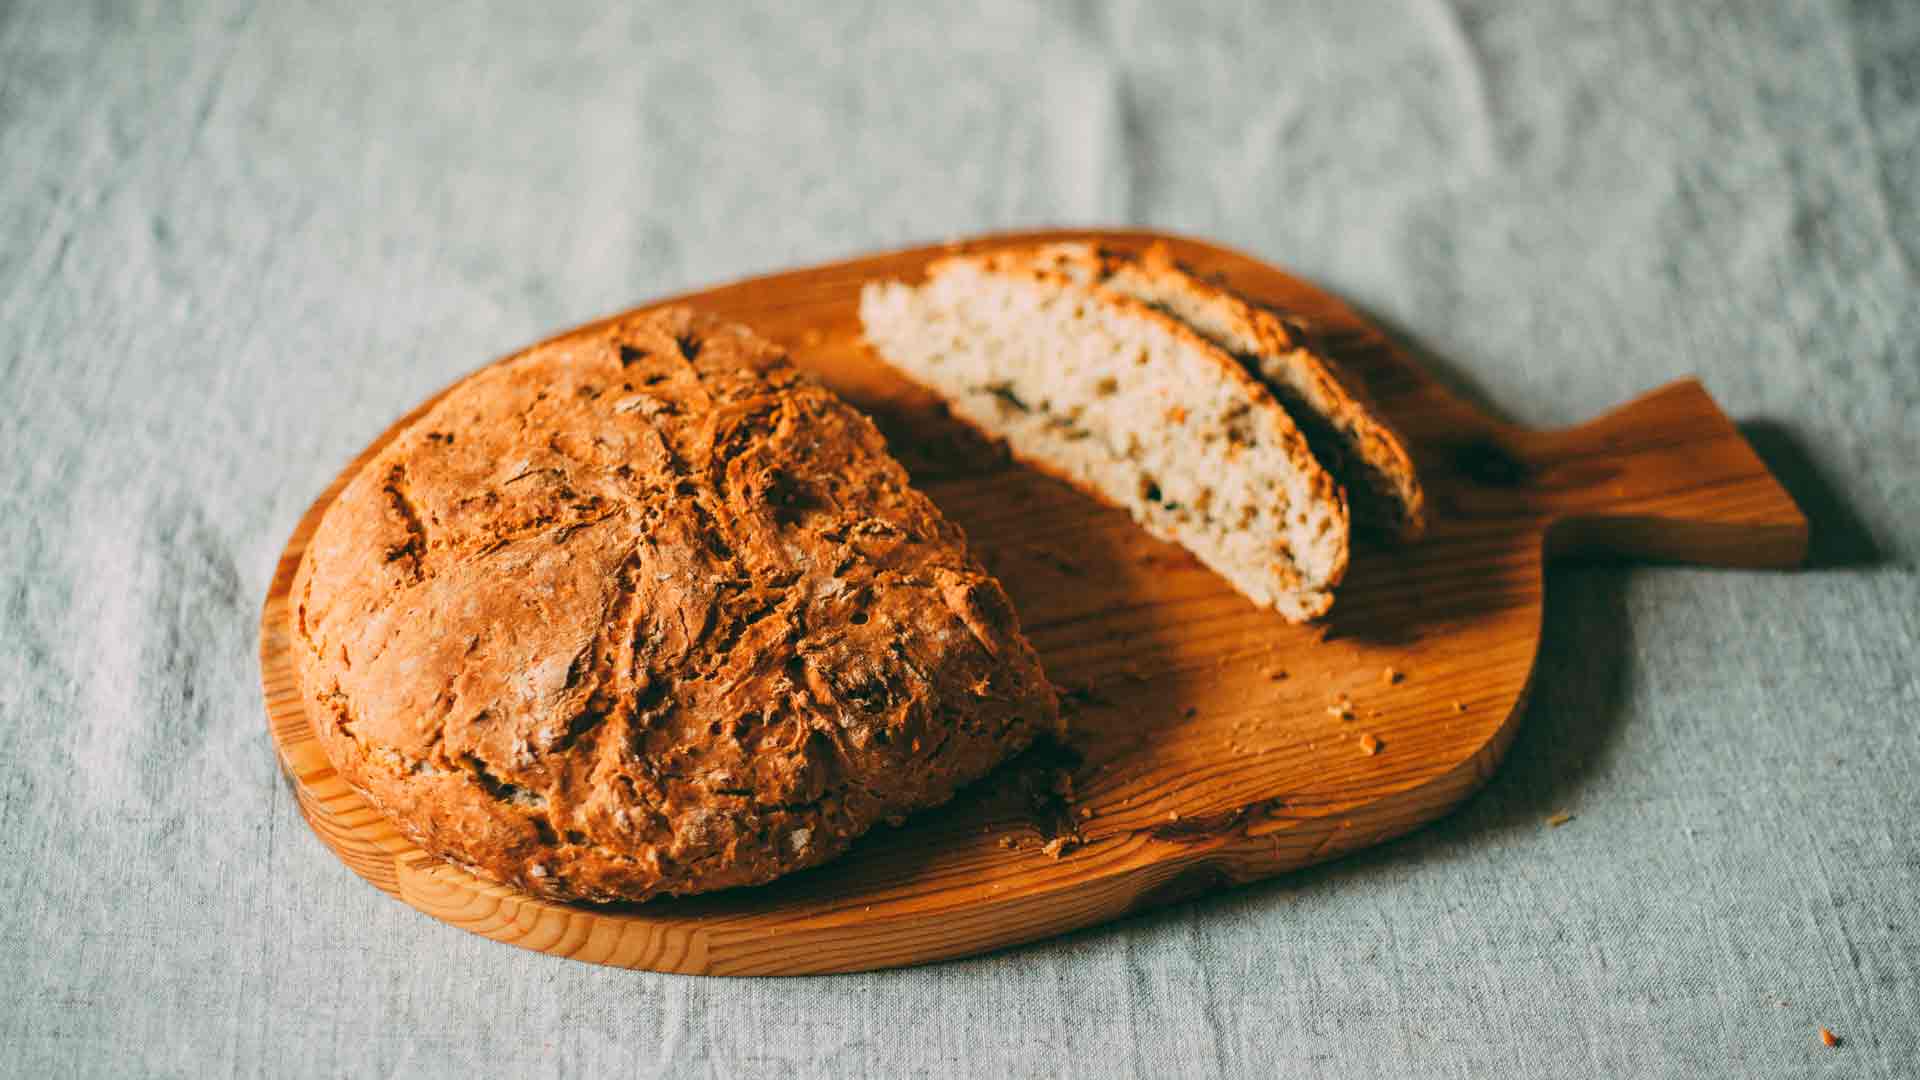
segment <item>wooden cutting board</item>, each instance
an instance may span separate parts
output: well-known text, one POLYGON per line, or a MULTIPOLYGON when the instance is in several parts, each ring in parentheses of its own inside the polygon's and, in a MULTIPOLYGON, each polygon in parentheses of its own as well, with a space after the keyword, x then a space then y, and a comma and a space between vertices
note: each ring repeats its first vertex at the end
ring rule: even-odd
POLYGON ((1052 679, 1069 690, 1072 745, 1030 752, 949 805, 866 837, 842 860, 771 884, 703 897, 610 907, 557 905, 482 881, 416 849, 333 772, 302 711, 286 630, 288 584, 321 515, 356 468, 432 402, 423 403, 362 453, 311 506, 285 548, 262 613, 262 675, 272 738, 305 815, 323 842, 372 884, 431 916, 498 941, 601 964, 702 974, 793 974, 852 971, 921 963, 1014 945, 1325 860, 1398 836, 1448 811, 1485 783, 1513 738, 1536 662, 1547 560, 1590 553, 1746 567, 1791 567, 1805 557, 1808 523, 1697 381, 1674 382, 1577 429, 1538 432, 1510 427, 1465 404, 1336 298, 1274 267, 1204 242, 1143 232, 1047 233, 991 236, 756 278, 654 303, 686 302, 789 344, 797 361, 876 416, 922 488, 960 524, 1008 589, 1052 679), (1436 516, 1428 538, 1409 548, 1359 545, 1332 613, 1321 627, 1297 627, 1256 609, 1178 549, 1147 537, 1124 516, 1005 459, 946 420, 936 401, 893 376, 861 344, 855 307, 860 285, 875 278, 914 277, 928 259, 955 250, 1080 237, 1130 251, 1164 238, 1183 260, 1307 321, 1413 440, 1436 516))

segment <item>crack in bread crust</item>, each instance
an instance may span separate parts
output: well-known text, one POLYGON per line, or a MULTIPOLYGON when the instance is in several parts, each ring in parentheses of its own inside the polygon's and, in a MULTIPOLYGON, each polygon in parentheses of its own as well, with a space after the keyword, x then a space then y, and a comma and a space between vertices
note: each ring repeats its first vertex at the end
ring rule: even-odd
POLYGON ((339 772, 424 848, 492 879, 557 899, 632 900, 760 882, 831 858, 874 824, 941 801, 1058 721, 1055 697, 999 586, 967 551, 964 536, 913 488, 867 418, 794 370, 779 349, 740 329, 671 308, 552 342, 470 377, 360 470, 322 520, 293 583, 303 691, 323 745, 339 772))

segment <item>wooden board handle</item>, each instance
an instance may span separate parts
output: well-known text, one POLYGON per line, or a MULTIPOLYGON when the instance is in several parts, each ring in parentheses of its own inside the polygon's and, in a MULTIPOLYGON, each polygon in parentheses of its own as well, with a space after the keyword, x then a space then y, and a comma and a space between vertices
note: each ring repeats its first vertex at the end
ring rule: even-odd
POLYGON ((1697 379, 1687 379, 1664 386, 1589 423, 1560 431, 1505 431, 1502 438, 1520 473, 1512 490, 1545 522, 1549 557, 1607 554, 1646 559, 1741 567, 1787 567, 1802 564, 1808 551, 1808 522, 1795 503, 1697 379))

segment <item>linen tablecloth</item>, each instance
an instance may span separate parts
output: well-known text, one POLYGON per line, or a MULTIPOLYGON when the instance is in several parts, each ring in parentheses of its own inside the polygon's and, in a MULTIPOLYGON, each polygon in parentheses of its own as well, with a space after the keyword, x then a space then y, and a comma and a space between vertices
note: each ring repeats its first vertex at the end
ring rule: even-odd
POLYGON ((1254 5, 1008 2, 950 5, 94 3, 0 2, 0 958, 0 1073, 16 1075, 639 1075, 772 1077, 945 1075, 1914 1076, 1920 1072, 1920 510, 1920 6, 1909 3, 1478 3, 1420 0, 1254 5), (1508 763, 1484 793, 1434 828, 1339 863, 1008 953, 900 972, 789 980, 709 980, 594 968, 469 937, 384 897, 348 872, 301 823, 265 738, 255 658, 255 616, 281 543, 327 478, 394 417, 462 372, 549 332, 662 294, 763 271, 974 231, 1050 224, 1138 224, 1191 232, 1279 262, 1349 297, 1510 419, 1541 426, 1576 422, 1677 376, 1698 372, 1814 518, 1814 564, 1790 574, 1610 565, 1554 570, 1535 698, 1508 763))

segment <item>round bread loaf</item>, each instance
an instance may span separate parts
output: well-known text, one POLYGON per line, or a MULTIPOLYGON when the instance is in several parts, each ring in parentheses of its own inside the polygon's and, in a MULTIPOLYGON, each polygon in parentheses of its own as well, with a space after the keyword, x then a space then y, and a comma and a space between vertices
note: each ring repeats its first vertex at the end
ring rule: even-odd
POLYGON ((780 349, 742 329, 671 308, 587 329, 489 368, 462 382, 358 472, 323 518, 293 582, 292 626, 309 715, 336 769, 420 846, 486 877, 556 899, 633 900, 755 883, 831 859, 877 822, 941 802, 1058 721, 1057 702, 1001 588, 968 553, 962 532, 915 490, 869 419, 791 367, 780 349))

